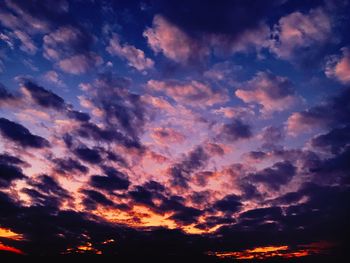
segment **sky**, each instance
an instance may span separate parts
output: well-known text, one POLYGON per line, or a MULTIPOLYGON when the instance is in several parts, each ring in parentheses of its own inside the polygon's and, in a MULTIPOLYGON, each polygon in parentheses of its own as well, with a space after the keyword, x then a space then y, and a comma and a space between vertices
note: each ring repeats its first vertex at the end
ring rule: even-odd
POLYGON ((301 1, 283 0, 211 1, 189 0, 185 2, 152 0, 147 1, 17 0, 3 0, 0 6, 0 254, 36 255, 99 254, 129 258, 196 259, 205 262, 291 260, 333 260, 344 255, 349 248, 350 196, 350 5, 347 0, 301 1))

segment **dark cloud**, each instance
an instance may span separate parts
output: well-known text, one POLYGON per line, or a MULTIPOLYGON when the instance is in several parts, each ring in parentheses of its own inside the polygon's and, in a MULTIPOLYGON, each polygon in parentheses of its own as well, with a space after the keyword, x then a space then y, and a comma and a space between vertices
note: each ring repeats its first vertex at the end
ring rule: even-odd
POLYGON ((141 100, 141 96, 135 93, 132 93, 129 88, 131 83, 132 82, 128 79, 116 76, 112 74, 107 73, 99 75, 98 79, 91 85, 94 87, 94 92, 92 92, 92 100, 99 109, 103 110, 106 124, 111 128, 120 132, 125 136, 137 141, 137 137, 143 129, 144 124, 147 118, 147 109, 144 102, 141 100))
POLYGON ((196 209, 192 207, 185 207, 185 206, 175 212, 170 218, 176 221, 186 225, 196 222, 199 216, 203 214, 203 211, 196 209))
POLYGON ((130 197, 133 203, 146 205, 151 208, 155 209, 158 212, 163 213, 162 209, 161 209, 155 204, 153 200, 155 199, 164 201, 166 198, 165 193, 166 195, 166 188, 161 184, 155 181, 150 180, 142 185, 141 185, 134 187, 133 190, 129 191, 128 194, 130 197))
POLYGON ((52 209, 58 209, 62 205, 64 201, 71 201, 72 199, 71 195, 69 194, 67 190, 62 187, 54 178, 46 174, 42 174, 35 178, 31 178, 28 180, 28 184, 31 188, 25 187, 27 188, 22 189, 22 192, 26 193, 31 199, 33 206, 45 206, 52 209))
POLYGON ((265 220, 278 220, 278 221, 282 219, 282 209, 279 207, 270 207, 268 208, 260 208, 246 211, 246 212, 241 213, 239 217, 241 221, 242 220, 251 220, 258 219, 262 221, 265 220))
POLYGON ((254 174, 250 174, 250 179, 254 182, 259 182, 264 184, 273 190, 279 190, 281 186, 286 184, 289 183, 294 176, 296 172, 296 168, 290 162, 286 161, 282 162, 275 163, 272 167, 266 168, 254 174))
POLYGON ((87 113, 82 112, 73 110, 69 110, 67 113, 67 116, 72 119, 82 122, 88 122, 90 119, 90 115, 87 113))
POLYGON ((85 207, 90 210, 94 210, 96 209, 98 204, 100 204, 104 206, 112 206, 115 204, 109 199, 106 198, 108 197, 97 191, 84 189, 80 191, 85 195, 85 197, 82 202, 85 207))
POLYGON ((4 101, 5 103, 8 102, 14 101, 19 98, 16 97, 16 96, 9 91, 8 91, 4 85, 0 83, 0 104, 1 106, 4 101))
POLYGON ((319 135, 313 138, 311 141, 312 146, 321 149, 334 153, 338 153, 340 151, 347 145, 350 143, 350 125, 346 125, 346 126, 338 128, 336 128, 331 130, 327 133, 319 135))
POLYGON ((0 188, 2 188, 9 187, 14 180, 24 179, 26 177, 23 173, 21 168, 18 167, 7 163, 3 160, 1 161, 0 162, 0 188))
POLYGON ((170 168, 169 172, 171 176, 171 184, 174 186, 178 186, 184 188, 188 188, 188 182, 192 173, 199 169, 204 167, 207 163, 210 157, 206 151, 201 146, 197 146, 184 157, 182 161, 176 164, 170 168))
POLYGON ((232 194, 226 196, 220 200, 216 201, 213 206, 213 208, 226 213, 233 213, 239 211, 242 205, 241 201, 240 203, 241 198, 239 196, 232 194))
POLYGON ((333 128, 345 125, 350 123, 350 88, 346 88, 339 93, 335 96, 328 99, 323 103, 319 105, 310 108, 304 111, 299 112, 292 115, 288 120, 288 127, 291 132, 295 131, 299 132, 306 128, 312 128, 316 126, 327 127, 325 128, 331 127, 333 128))
POLYGON ((0 155, 0 163, 15 165, 26 165, 26 162, 25 162, 19 158, 15 156, 11 155, 7 153, 3 153, 1 154, 0 155))
POLYGON ((148 206, 153 207, 155 206, 153 202, 153 198, 154 196, 153 192, 141 186, 137 186, 136 188, 128 193, 134 202, 136 203, 148 205, 148 206))
POLYGON ((54 93, 48 90, 47 90, 40 86, 29 80, 25 80, 22 85, 25 90, 28 91, 32 99, 39 105, 45 108, 52 108, 56 110, 62 110, 66 107, 65 102, 63 99, 54 93))
POLYGON ((55 165, 55 170, 59 173, 65 174, 70 175, 68 174, 73 174, 76 172, 78 172, 86 174, 89 170, 86 166, 82 165, 81 163, 74 159, 70 158, 62 159, 64 158, 57 158, 52 160, 52 161, 55 165))
POLYGON ((136 148, 140 149, 141 148, 141 144, 140 143, 137 139, 131 138, 118 131, 113 128, 102 129, 95 124, 93 123, 82 123, 80 127, 77 130, 77 135, 82 136, 80 137, 92 139, 98 141, 111 142, 115 142, 119 143, 127 148, 136 148))
POLYGON ((232 142, 236 141, 240 139, 246 139, 252 137, 252 133, 251 128, 250 126, 239 119, 236 119, 231 122, 223 125, 221 129, 220 133, 218 137, 219 138, 227 142, 232 142))
POLYGON ((20 124, 11 121, 5 118, 0 118, 0 131, 2 136, 12 141, 17 143, 23 147, 42 148, 47 147, 49 146, 49 142, 45 139, 39 136, 35 135, 34 135, 26 128, 20 124))
POLYGON ((129 188, 130 182, 125 174, 111 167, 104 167, 104 172, 105 172, 107 176, 98 175, 94 175, 90 177, 90 182, 89 180, 90 185, 98 189, 109 191, 120 190, 125 190, 129 188))
POLYGON ((51 176, 44 174, 43 174, 39 176, 33 181, 29 182, 30 185, 40 190, 40 191, 50 195, 55 195, 59 196, 63 198, 69 198, 70 195, 69 195, 68 191, 61 187, 57 181, 51 176))
POLYGON ((350 155, 350 146, 347 146, 342 152, 334 156, 322 160, 318 160, 318 162, 310 163, 309 170, 316 180, 326 182, 331 184, 332 183, 348 184, 350 182, 350 178, 349 174, 350 170, 350 165, 349 161, 350 155))
POLYGON ((83 145, 80 145, 79 147, 74 150, 75 155, 82 160, 89 163, 93 164, 97 164, 101 162, 102 160, 102 158, 98 150, 94 149, 91 149, 83 145))

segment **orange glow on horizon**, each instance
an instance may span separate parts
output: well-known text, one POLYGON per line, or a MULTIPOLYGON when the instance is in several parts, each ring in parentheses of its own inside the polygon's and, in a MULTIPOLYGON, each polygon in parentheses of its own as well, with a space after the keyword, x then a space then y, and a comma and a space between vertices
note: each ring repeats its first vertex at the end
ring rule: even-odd
POLYGON ((0 237, 18 241, 23 240, 24 240, 24 239, 23 235, 16 233, 11 230, 6 228, 1 228, 0 226, 0 237))
POLYGON ((285 259, 303 257, 311 255, 321 254, 327 252, 328 249, 334 246, 334 244, 327 242, 323 241, 321 242, 317 242, 305 245, 299 245, 300 249, 293 249, 286 245, 280 246, 275 246, 257 247, 252 249, 248 249, 241 251, 212 252, 206 253, 209 255, 215 256, 222 259, 227 258, 232 258, 240 260, 255 259, 264 259, 276 257, 287 258, 285 259))
POLYGON ((12 252, 12 253, 24 255, 25 253, 19 249, 9 246, 5 245, 0 242, 0 251, 5 251, 12 252))
MULTIPOLYGON (((208 229, 200 229, 195 227, 195 224, 189 225, 181 225, 171 219, 172 213, 159 214, 153 211, 149 208, 145 206, 139 205, 135 205, 131 211, 123 211, 112 209, 106 209, 100 208, 96 214, 111 222, 120 224, 124 224, 133 227, 140 228, 163 227, 170 229, 178 228, 188 234, 198 234, 213 233, 223 225, 220 224, 208 229)), ((205 219, 201 218, 200 217, 199 222, 205 222, 205 219)))

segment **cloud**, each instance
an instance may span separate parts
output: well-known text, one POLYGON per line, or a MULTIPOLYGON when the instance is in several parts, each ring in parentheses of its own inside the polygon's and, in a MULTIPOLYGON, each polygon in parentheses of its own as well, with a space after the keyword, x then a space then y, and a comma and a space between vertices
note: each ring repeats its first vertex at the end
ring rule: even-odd
POLYGON ((97 209, 97 204, 100 204, 104 206, 114 206, 114 203, 104 195, 97 191, 84 189, 80 191, 85 195, 85 197, 82 202, 85 207, 90 210, 94 210, 97 209))
POLYGON ((39 86, 33 82, 29 80, 25 80, 21 85, 21 87, 25 94, 28 93, 28 94, 38 105, 43 107, 46 108, 52 108, 56 110, 62 110, 66 107, 64 99, 52 92, 43 88, 43 87, 39 86))
POLYGON ((254 78, 245 83, 243 87, 235 91, 235 95, 242 100, 247 103, 256 103, 262 106, 261 112, 264 114, 268 114, 272 113, 276 111, 282 111, 288 109, 298 101, 298 98, 295 94, 294 88, 292 83, 288 79, 284 77, 274 75, 268 72, 258 72, 254 78))
POLYGON ((100 163, 102 160, 102 158, 98 150, 96 149, 91 149, 83 145, 80 145, 79 147, 74 150, 75 155, 82 160, 88 162, 86 163, 96 164, 100 163))
POLYGON ((197 146, 192 150, 185 156, 183 158, 180 162, 172 166, 169 170, 171 185, 177 187, 184 188, 188 188, 188 182, 192 173, 201 168, 205 167, 210 157, 206 151, 201 146, 197 146))
POLYGON ((57 72, 53 70, 49 70, 51 71, 47 71, 43 76, 43 78, 47 81, 56 85, 59 87, 65 87, 65 85, 64 83, 60 78, 57 72))
POLYGON ((252 135, 251 126, 243 122, 242 120, 238 119, 234 119, 229 123, 223 124, 220 130, 220 132, 217 139, 221 139, 227 142, 234 142, 241 139, 247 139, 251 137, 252 137, 252 135))
POLYGON ((93 105, 102 111, 104 120, 108 129, 113 129, 129 141, 133 141, 134 145, 138 144, 138 135, 143 131, 143 127, 148 118, 146 104, 141 99, 141 95, 131 92, 129 88, 131 83, 130 79, 119 77, 113 74, 102 74, 91 84, 92 88, 89 98, 93 105))
POLYGON ((10 106, 14 104, 19 98, 9 91, 8 91, 4 85, 0 83, 0 106, 10 106))
POLYGON ((185 136, 181 133, 171 128, 160 127, 158 128, 154 128, 150 136, 151 136, 151 138, 155 140, 157 143, 167 145, 165 144, 177 143, 181 143, 185 140, 185 136))
POLYGON ((170 218, 176 221, 186 225, 196 222, 198 217, 203 214, 203 211, 196 209, 192 207, 182 207, 184 208, 180 209, 173 214, 170 218))
POLYGON ((107 167, 104 169, 107 175, 107 176, 98 175, 94 175, 90 177, 90 179, 89 183, 91 186, 100 190, 112 191, 117 190, 125 190, 129 188, 130 182, 125 174, 122 173, 110 167, 107 167))
POLYGON ((58 67, 59 65, 60 69, 67 73, 77 75, 89 72, 97 66, 101 65, 103 61, 103 59, 99 56, 93 53, 89 53, 87 54, 81 54, 70 57, 63 59, 58 62, 58 67))
POLYGON ((197 81, 193 80, 189 82, 167 81, 149 80, 147 83, 147 87, 152 90, 156 92, 162 92, 171 98, 180 103, 192 105, 194 104, 199 107, 212 106, 216 104, 227 102, 228 98, 227 92, 224 90, 215 90, 208 85, 204 83, 197 81))
POLYGON ((350 97, 350 89, 344 89, 338 94, 325 100, 324 102, 303 111, 294 113, 287 119, 286 126, 287 130, 290 135, 297 135, 302 133, 309 132, 318 127, 326 128, 330 126, 337 126, 349 123, 350 110, 348 106, 348 101, 350 97))
POLYGON ((90 119, 90 115, 88 113, 72 110, 68 110, 67 112, 67 116, 72 119, 77 121, 84 122, 88 122, 90 119))
POLYGON ((254 174, 251 174, 249 177, 251 181, 265 184, 268 187, 273 190, 279 190, 281 186, 286 184, 289 183, 296 173, 296 169, 290 162, 286 161, 282 162, 279 162, 275 163, 272 167, 266 168, 254 174))
POLYGON ((201 60, 209 54, 208 48, 201 46, 196 40, 191 38, 184 32, 176 26, 172 24, 160 15, 156 15, 153 20, 153 27, 145 30, 143 34, 152 50, 157 53, 162 53, 168 58, 176 62, 183 63, 188 63, 192 61, 196 61, 201 60))
POLYGON ((266 126, 268 127, 264 127, 261 134, 260 133, 260 137, 263 143, 262 146, 265 149, 272 149, 276 148, 279 143, 283 140, 285 136, 284 131, 282 128, 283 127, 270 126, 266 126))
POLYGON ((282 209, 279 207, 270 207, 266 208, 260 208, 249 210, 240 214, 239 216, 240 220, 265 220, 269 220, 278 221, 282 219, 282 209))
POLYGON ((340 128, 335 128, 324 134, 321 134, 314 137, 311 141, 312 146, 318 148, 325 150, 328 152, 337 153, 341 151, 346 145, 350 143, 350 126, 349 124, 345 126, 340 128))
POLYGON ((314 46, 321 45, 329 40, 332 25, 329 16, 320 8, 312 9, 306 14, 297 11, 281 18, 275 28, 274 37, 275 41, 271 44, 271 51, 279 57, 283 59, 292 59, 302 50, 309 49, 314 46))
POLYGON ((27 53, 31 55, 33 55, 37 52, 38 48, 28 34, 24 32, 19 30, 15 30, 14 33, 15 36, 20 40, 22 44, 21 43, 20 49, 27 53))
POLYGON ((22 169, 9 163, 4 160, 0 160, 0 188, 6 188, 10 187, 11 183, 16 180, 18 180, 26 178, 27 177, 23 174, 22 169))
POLYGON ((216 114, 220 114, 229 119, 235 118, 246 119, 255 116, 255 113, 253 109, 249 107, 220 107, 219 109, 215 109, 212 111, 216 114))
POLYGON ((334 78, 340 82, 344 84, 346 84, 350 83, 350 53, 349 48, 345 47, 341 49, 342 53, 342 56, 330 56, 327 61, 325 69, 325 73, 327 77, 332 78, 334 78))
POLYGON ((45 58, 56 61, 58 60, 76 55, 80 53, 85 53, 89 51, 89 47, 92 41, 91 36, 84 32, 80 29, 76 27, 72 26, 61 26, 56 30, 44 36, 43 41, 43 54, 45 58))
POLYGON ((109 42, 109 46, 105 49, 112 55, 115 55, 120 57, 128 61, 128 65, 135 68, 139 71, 141 71, 153 68, 155 62, 151 59, 146 57, 144 52, 141 50, 131 45, 127 44, 121 45, 119 38, 117 35, 113 35, 109 42))
POLYGON ((89 170, 88 167, 85 166, 81 164, 81 163, 74 159, 70 158, 62 159, 64 158, 56 158, 51 161, 54 163, 55 167, 54 166, 55 171, 61 174, 72 175, 70 174, 75 174, 76 172, 84 174, 87 174, 89 170))
POLYGON ((49 1, 42 1, 39 3, 25 2, 18 0, 12 1, 4 1, 0 14, 0 22, 5 26, 13 30, 18 29, 25 29, 30 33, 40 33, 47 32, 52 26, 55 22, 56 23, 63 20, 60 20, 69 9, 69 5, 65 0, 61 0, 57 1, 53 4, 49 3, 49 1))
POLYGON ((76 75, 85 73, 102 64, 103 60, 101 57, 90 51, 90 48, 93 40, 91 35, 79 28, 69 25, 71 26, 61 26, 56 30, 44 36, 43 41, 43 53, 44 57, 50 60, 56 61, 59 68, 65 72, 76 75))
POLYGON ((239 196, 232 194, 226 196, 220 200, 216 201, 213 207, 218 210, 227 213, 233 213, 239 211, 242 205, 243 204, 239 201, 241 200, 239 196))
POLYGON ((17 143, 23 147, 42 148, 47 147, 50 145, 48 141, 40 136, 34 135, 26 128, 20 124, 11 121, 5 118, 0 118, 0 132, 3 137, 16 143, 17 143))
POLYGON ((55 179, 48 175, 42 174, 35 178, 31 178, 28 180, 27 187, 23 188, 21 191, 30 197, 32 205, 40 207, 45 207, 50 210, 59 208, 67 201, 73 200, 68 191, 61 187, 59 183, 55 179))

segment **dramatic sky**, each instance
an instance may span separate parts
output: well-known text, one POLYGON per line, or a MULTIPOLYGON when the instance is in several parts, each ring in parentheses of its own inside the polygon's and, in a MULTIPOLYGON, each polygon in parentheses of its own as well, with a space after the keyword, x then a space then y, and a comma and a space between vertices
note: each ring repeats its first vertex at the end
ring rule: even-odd
POLYGON ((110 254, 122 257, 195 257, 210 261, 233 261, 241 259, 300 258, 305 259, 335 257, 348 249, 350 212, 350 6, 346 0, 304 1, 280 0, 166 1, 2 0, 0 8, 0 254, 52 255, 61 254, 110 254))

